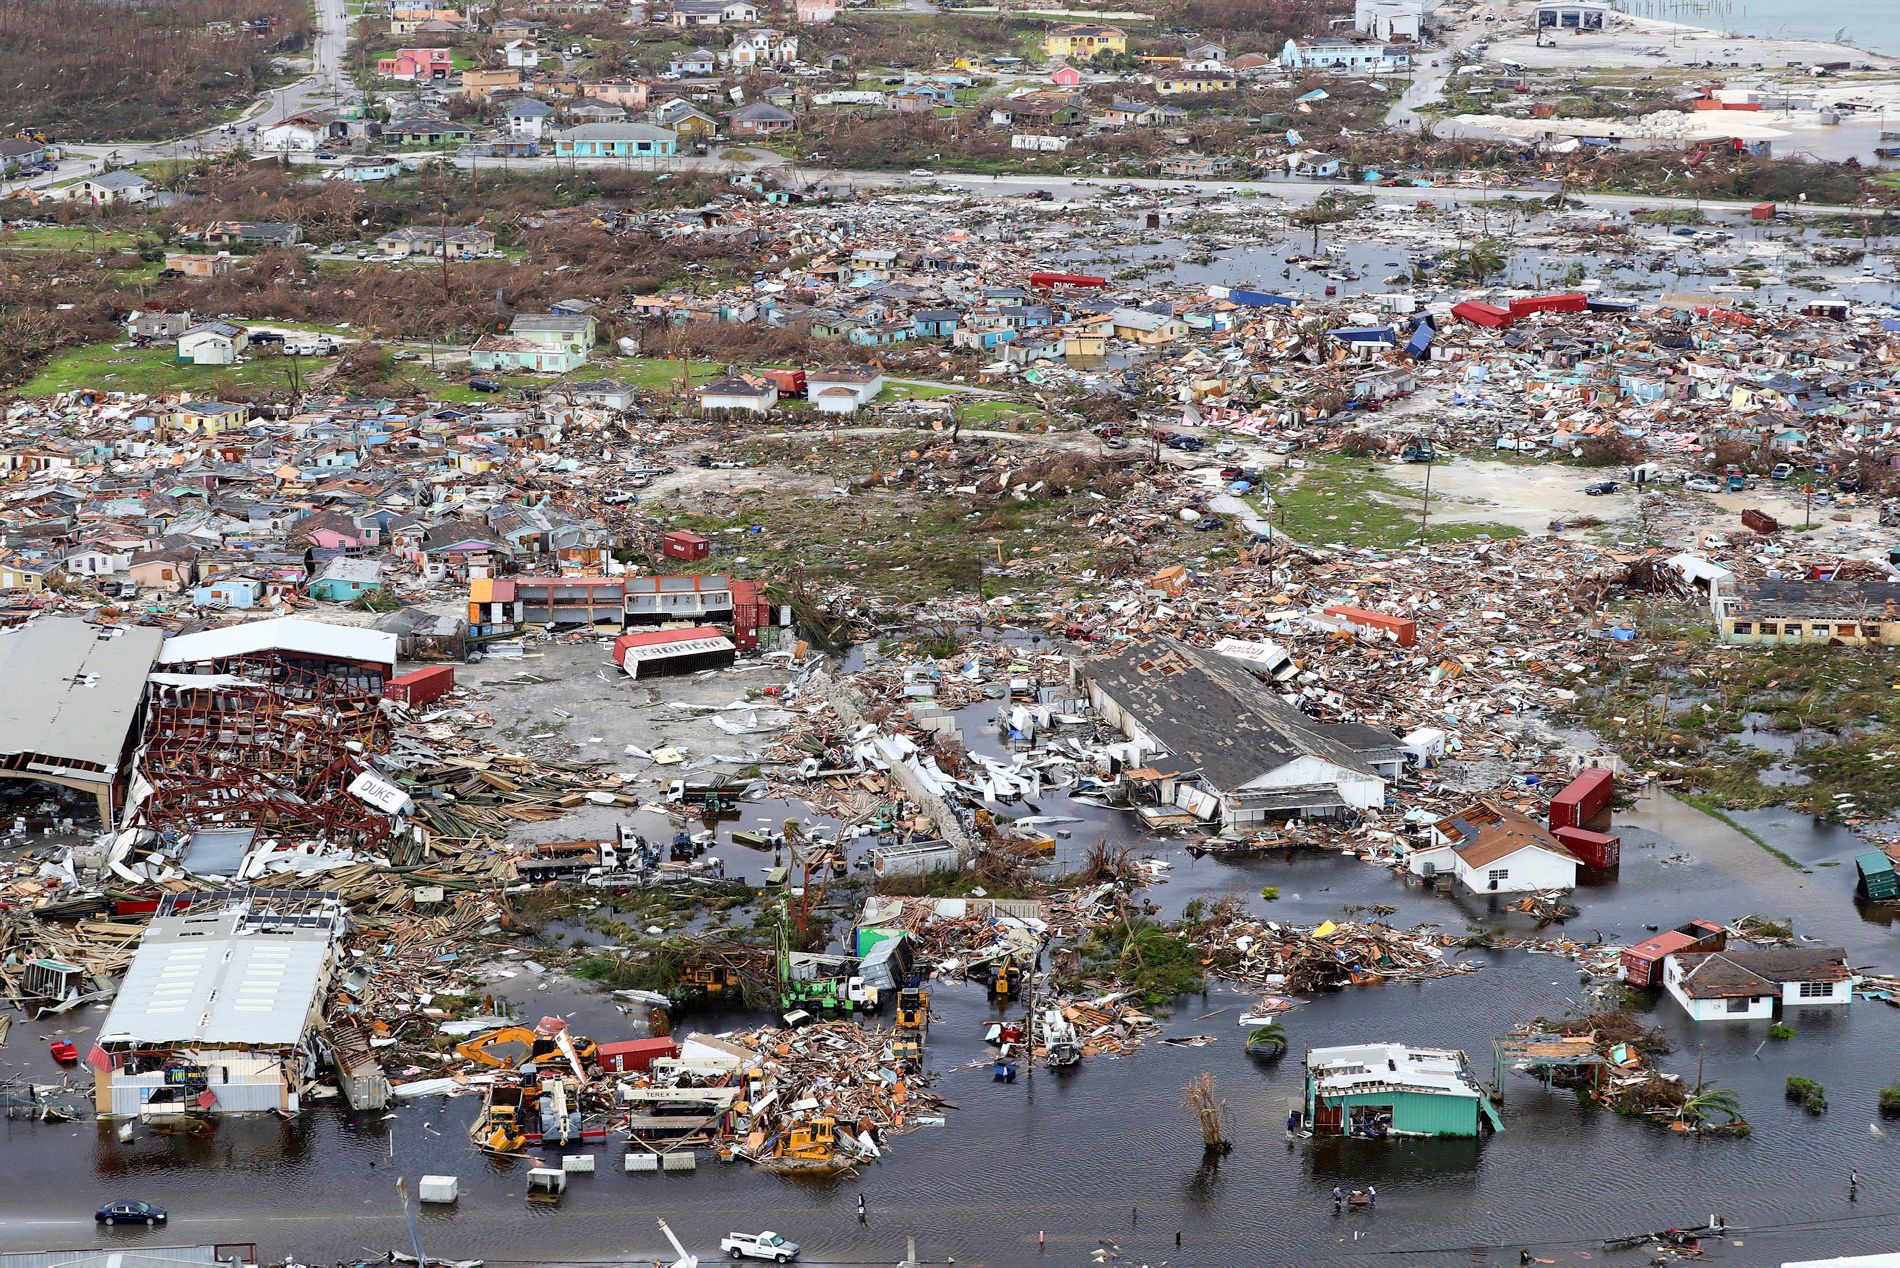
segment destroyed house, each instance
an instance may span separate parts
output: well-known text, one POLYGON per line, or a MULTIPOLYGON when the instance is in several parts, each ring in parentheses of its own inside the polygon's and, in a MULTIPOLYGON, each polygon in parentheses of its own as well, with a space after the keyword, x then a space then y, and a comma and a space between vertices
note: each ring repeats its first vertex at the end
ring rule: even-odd
POLYGON ((1779 1016, 1784 1006, 1829 1006, 1850 1004, 1855 980, 1842 947, 1790 947, 1762 949, 1731 949, 1673 952, 1663 959, 1662 986, 1695 1021, 1766 1019, 1779 1016))
POLYGON ((302 1092, 316 1079, 315 1034, 349 920, 339 895, 317 891, 270 889, 166 894, 145 932, 88 1059, 94 1070, 96 1111, 103 1116, 152 1118, 193 1113, 298 1112, 302 1092))
POLYGON ((47 782, 89 793, 96 799, 102 827, 112 827, 125 794, 133 743, 140 729, 146 678, 164 638, 154 627, 93 626, 77 618, 47 616, 0 634, 0 779, 47 782))
POLYGON ((1900 584, 1882 581, 1768 579, 1723 587, 1715 599, 1716 622, 1722 642, 1745 644, 1804 643, 1835 645, 1900 644, 1900 584))
POLYGON ((1457 1050, 1415 1047, 1392 1042, 1311 1049, 1306 1058, 1304 1119, 1314 1136, 1354 1136, 1377 1139, 1391 1136, 1471 1138, 1503 1128, 1494 1108, 1467 1068, 1464 1054, 1457 1050))
POLYGON ((1405 761, 1395 736, 1360 724, 1324 724, 1291 707, 1250 671, 1228 658, 1162 637, 1082 667, 1089 703, 1132 741, 1138 763, 1152 773, 1159 802, 1235 829, 1292 817, 1341 817, 1384 804, 1386 780, 1398 776, 1405 761))

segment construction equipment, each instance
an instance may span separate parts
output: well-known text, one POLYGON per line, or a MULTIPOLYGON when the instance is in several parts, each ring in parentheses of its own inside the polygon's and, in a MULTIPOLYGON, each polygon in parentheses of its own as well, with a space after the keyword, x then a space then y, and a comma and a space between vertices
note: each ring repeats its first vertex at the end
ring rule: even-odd
POLYGON ((679 978, 680 985, 698 993, 713 996, 721 995, 736 984, 736 976, 729 967, 721 965, 699 964, 689 964, 681 967, 679 978))
POLYGON ((663 1218, 658 1218, 657 1222, 660 1229, 674 1249, 677 1257, 668 1268, 699 1268, 700 1262, 698 1256, 688 1253, 663 1218))
POLYGON ((922 1033, 929 1026, 929 993, 913 983, 899 989, 895 1024, 899 1031, 912 1030, 922 1033))
POLYGON ((1042 1030, 1045 1041, 1046 1064, 1051 1070, 1075 1066, 1081 1061, 1081 1047, 1075 1027, 1058 1008, 1051 1007, 1045 1010, 1042 1021, 1042 1030))
POLYGON ((597 1045, 590 1039, 569 1035, 564 1028, 548 1030, 515 1026, 505 1027, 471 1038, 458 1045, 456 1051, 458 1057, 502 1069, 514 1069, 524 1065, 534 1064, 557 1054, 565 1058, 581 1081, 588 1081, 586 1068, 597 1056, 597 1045), (512 1043, 525 1045, 526 1053, 517 1057, 498 1055, 488 1050, 493 1047, 512 1043))
POLYGON ((914 1069, 921 1065, 922 1047, 918 1032, 900 1030, 895 1033, 892 1043, 893 1058, 900 1067, 906 1069, 914 1069))
POLYGON ((1012 955, 1005 954, 998 962, 989 984, 989 992, 992 996, 1000 998, 1013 998, 1020 993, 1022 987, 1023 971, 1012 955))
POLYGON ((835 1117, 819 1116, 792 1127, 768 1141, 764 1166, 775 1171, 836 1171, 850 1165, 848 1158, 839 1152, 835 1117))

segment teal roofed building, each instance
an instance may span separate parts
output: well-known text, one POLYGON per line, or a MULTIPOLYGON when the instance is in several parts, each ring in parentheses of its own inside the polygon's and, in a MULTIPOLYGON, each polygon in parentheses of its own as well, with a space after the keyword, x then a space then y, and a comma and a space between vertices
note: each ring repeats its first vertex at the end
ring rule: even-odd
POLYGON ((1306 1060, 1304 1125, 1316 1136, 1411 1137, 1476 1137, 1503 1126, 1490 1100, 1469 1071, 1462 1051, 1419 1047, 1395 1043, 1376 1043, 1309 1050, 1306 1060))

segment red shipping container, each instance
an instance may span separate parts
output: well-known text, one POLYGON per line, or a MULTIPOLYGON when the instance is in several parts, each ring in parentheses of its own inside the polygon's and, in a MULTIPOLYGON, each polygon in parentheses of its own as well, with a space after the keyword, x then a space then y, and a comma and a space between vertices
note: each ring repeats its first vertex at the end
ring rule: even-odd
POLYGON ((1101 287, 1106 285, 1107 278, 1101 276, 1054 272, 1035 272, 1030 275, 1029 282, 1032 287, 1070 286, 1075 287, 1101 287))
POLYGON ((1509 310, 1477 301, 1464 301, 1453 306, 1451 315, 1469 323, 1492 328, 1508 327, 1514 319, 1509 310))
POLYGON ((1750 218, 1756 220, 1764 220, 1773 218, 1777 212, 1776 204, 1771 202, 1762 202, 1751 207, 1749 214, 1750 218))
POLYGON ((1607 827, 1610 804, 1614 794, 1614 774, 1606 768, 1592 768, 1583 772, 1555 796, 1549 808, 1549 825, 1554 829, 1562 827, 1587 828, 1594 823, 1598 827, 1607 827))
POLYGON ((677 1057, 679 1050, 679 1044, 671 1036, 641 1039, 599 1044, 597 1048, 597 1060, 603 1071, 621 1073, 646 1071, 655 1059, 677 1057))
POLYGON ((691 562, 705 559, 710 553, 710 539, 681 529, 664 534, 662 538, 662 554, 667 557, 691 562))
POLYGON ((1582 312, 1587 310, 1588 297, 1580 293, 1547 296, 1521 297, 1509 300, 1508 310, 1513 319, 1537 313, 1560 312, 1582 312))
POLYGON ((1408 648, 1416 645, 1416 622, 1411 619, 1374 611, 1365 610, 1342 604, 1334 604, 1323 608, 1325 614, 1338 617, 1352 624, 1391 633, 1399 645, 1408 648))
POLYGON ((1598 869, 1615 868, 1620 862, 1620 837, 1581 828, 1560 826, 1553 829, 1554 837, 1587 867, 1598 869))
POLYGON ((447 693, 454 685, 453 667, 448 665, 437 665, 412 671, 388 680, 385 685, 383 695, 411 707, 417 707, 428 703, 447 693))

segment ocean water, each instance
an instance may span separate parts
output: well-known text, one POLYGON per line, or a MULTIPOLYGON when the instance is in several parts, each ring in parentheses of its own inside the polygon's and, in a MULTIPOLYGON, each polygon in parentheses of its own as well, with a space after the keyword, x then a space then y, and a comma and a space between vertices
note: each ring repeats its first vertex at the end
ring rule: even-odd
POLYGON ((1865 50, 1900 56, 1900 0, 1834 0, 1825 4, 1809 0, 1623 0, 1618 7, 1634 16, 1657 18, 1744 35, 1843 42, 1865 50))

